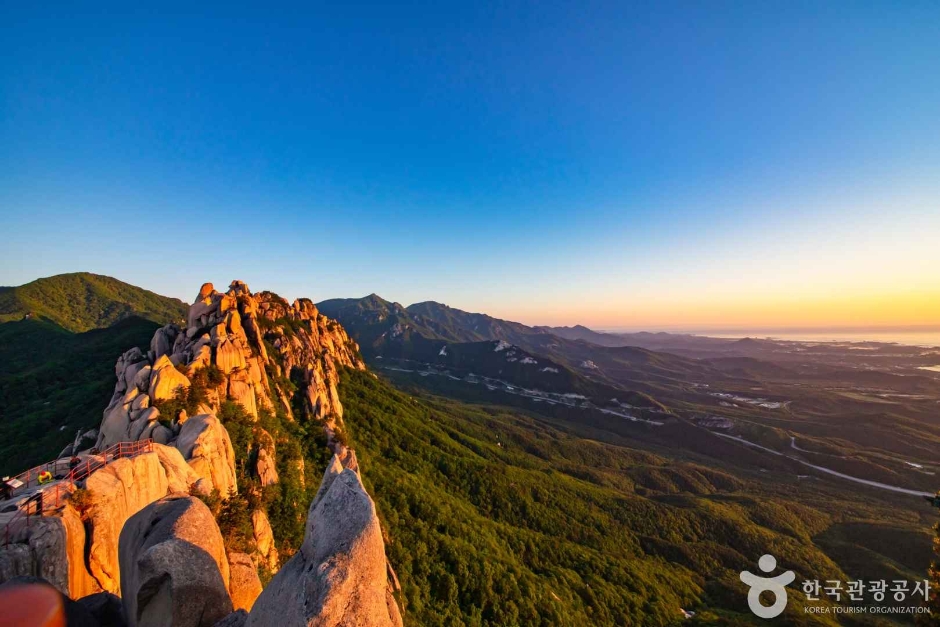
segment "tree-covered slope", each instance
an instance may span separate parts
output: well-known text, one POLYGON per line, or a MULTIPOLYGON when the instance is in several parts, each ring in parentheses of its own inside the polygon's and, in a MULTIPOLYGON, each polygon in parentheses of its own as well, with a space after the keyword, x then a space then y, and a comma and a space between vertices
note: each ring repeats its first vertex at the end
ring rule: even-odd
MULTIPOLYGON (((375 498, 388 536, 387 553, 402 583, 402 605, 407 625, 665 625, 682 623, 680 608, 698 610, 696 624, 751 624, 739 571, 753 568, 758 556, 771 552, 801 579, 849 579, 850 568, 881 570, 902 561, 892 546, 920 547, 925 559, 898 572, 914 579, 925 566, 930 544, 918 530, 919 521, 901 508, 862 496, 846 499, 828 485, 797 483, 789 475, 777 484, 773 477, 735 466, 732 458, 723 469, 677 451, 643 451, 594 429, 547 422, 525 411, 490 405, 471 405, 428 396, 413 397, 366 372, 345 372, 340 389, 350 440, 368 472, 362 477, 375 498), (848 561, 844 545, 831 540, 851 520, 895 520, 896 541, 848 561), (821 547, 833 547, 833 557, 821 547)), ((833 624, 823 616, 803 614, 801 594, 794 594, 780 624, 833 624)))
POLYGON ((133 345, 146 350, 157 326, 185 318, 187 307, 182 301, 156 294, 109 277, 85 273, 71 273, 40 279, 21 286, 0 288, 0 468, 5 472, 16 472, 54 457, 78 430, 97 427, 114 385, 114 364, 117 357, 133 345))
POLYGON ((467 312, 433 301, 428 301, 407 306, 407 312, 443 337, 452 338, 456 341, 470 342, 497 339, 501 339, 515 344, 524 343, 530 335, 545 335, 541 330, 518 323, 495 318, 485 314, 467 312))
POLYGON ((138 317, 126 318, 108 328, 73 334, 47 321, 32 319, 0 324, 0 466, 0 474, 15 473, 52 458, 71 440, 77 429, 96 428, 114 387, 114 364, 117 357, 130 347, 137 346, 145 351, 158 324, 138 317))
POLYGON ((430 350, 424 346, 429 340, 446 340, 454 338, 444 338, 412 317, 400 304, 388 301, 374 294, 358 299, 330 299, 316 304, 321 313, 338 321, 356 339, 365 358, 370 358, 380 355, 391 355, 397 357, 408 357, 414 350, 413 344, 417 344, 420 350, 430 350))
POLYGON ((106 276, 80 272, 59 275, 39 279, 17 287, 0 287, 0 323, 20 320, 29 314, 33 317, 49 321, 69 331, 82 332, 110 326, 123 319, 135 316, 162 324, 184 318, 187 308, 186 304, 177 299, 166 297, 106 276))
MULTIPOLYGON (((458 354, 479 356, 479 346, 488 341, 501 341, 512 345, 515 349, 532 355, 546 367, 557 370, 563 367, 580 378, 591 380, 593 386, 600 384, 632 391, 637 389, 655 396, 662 388, 650 383, 673 384, 677 381, 694 380, 709 368, 706 364, 664 353, 655 353, 641 348, 601 346, 582 339, 567 339, 546 331, 547 327, 534 327, 481 314, 467 312, 432 301, 414 304, 406 308, 373 295, 359 299, 335 299, 318 303, 319 309, 342 324, 360 345, 364 357, 375 365, 377 357, 402 359, 435 365, 454 366, 458 354), (446 344, 449 357, 440 351, 446 344)), ((485 376, 505 379, 517 385, 533 385, 532 377, 513 379, 490 369, 480 371, 481 367, 461 358, 461 365, 485 376)), ((551 379, 538 374, 537 379, 551 379)), ((565 391, 580 392, 573 388, 565 391)))

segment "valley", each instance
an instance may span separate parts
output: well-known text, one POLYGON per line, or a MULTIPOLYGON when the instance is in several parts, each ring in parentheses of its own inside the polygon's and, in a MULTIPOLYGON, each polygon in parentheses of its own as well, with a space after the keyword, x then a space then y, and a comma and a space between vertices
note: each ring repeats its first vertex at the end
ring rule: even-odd
MULTIPOLYGON (((350 316, 351 308, 334 312, 359 340, 374 338, 366 360, 398 388, 419 395, 439 395, 480 407, 521 413, 565 433, 661 456, 671 464, 693 463, 724 472, 750 484, 742 492, 753 495, 756 486, 808 503, 828 517, 827 529, 812 535, 814 544, 850 577, 898 567, 895 558, 873 550, 870 540, 845 539, 840 529, 866 529, 866 534, 893 534, 904 550, 920 554, 922 570, 930 554, 929 531, 936 514, 922 499, 938 490, 936 450, 940 450, 940 380, 919 369, 924 359, 933 359, 936 349, 867 343, 863 346, 654 335, 600 337, 604 345, 590 343, 583 328, 576 337, 558 337, 550 329, 533 328, 441 307, 442 313, 426 302, 417 308, 389 305, 401 334, 382 334, 389 319, 374 311, 362 317, 350 316), (466 360, 458 370, 445 358, 480 340, 481 333, 495 347, 569 373, 563 387, 547 393, 538 380, 492 360, 466 360), (594 389, 603 392, 583 398, 575 390, 594 389), (640 338, 640 346, 626 345, 640 338)), ((358 303, 359 313, 378 301, 373 295, 371 303, 358 303)))

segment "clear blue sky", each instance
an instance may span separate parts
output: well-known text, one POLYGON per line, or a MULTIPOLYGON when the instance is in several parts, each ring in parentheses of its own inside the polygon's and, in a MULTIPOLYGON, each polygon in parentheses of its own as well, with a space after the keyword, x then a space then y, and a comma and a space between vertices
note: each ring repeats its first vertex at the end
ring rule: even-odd
POLYGON ((800 303, 831 304, 845 293, 882 301, 902 292, 940 301, 940 5, 935 2, 434 3, 420 4, 268 5, 250 12, 229 3, 160 4, 154 12, 129 12, 131 3, 99 4, 93 13, 50 2, 7 2, 0 10, 0 282, 13 285, 64 271, 91 270, 190 301, 203 280, 245 279, 251 287, 318 299, 376 293, 405 304, 428 299, 525 321, 647 327, 729 323, 765 322, 779 304, 800 325, 800 303))

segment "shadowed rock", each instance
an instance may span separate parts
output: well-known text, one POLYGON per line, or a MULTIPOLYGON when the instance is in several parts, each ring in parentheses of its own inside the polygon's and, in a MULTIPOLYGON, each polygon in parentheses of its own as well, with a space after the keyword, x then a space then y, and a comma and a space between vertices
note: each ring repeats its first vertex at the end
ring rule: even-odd
POLYGON ((248 613, 244 610, 237 610, 216 623, 214 627, 242 627, 246 622, 248 618, 248 613))
POLYGON ((234 610, 227 588, 229 568, 220 531, 208 508, 200 500, 187 496, 170 496, 153 503, 128 520, 120 536, 121 589, 128 626, 210 627, 234 610))
POLYGON ((83 606, 102 627, 126 627, 127 624, 124 615, 121 598, 113 594, 106 592, 102 592, 79 598, 78 603, 83 606))
POLYGON ((255 509, 251 515, 251 519, 256 550, 255 555, 267 564, 270 570, 275 571, 279 564, 279 555, 275 545, 272 529, 268 518, 264 510, 260 509, 255 509))

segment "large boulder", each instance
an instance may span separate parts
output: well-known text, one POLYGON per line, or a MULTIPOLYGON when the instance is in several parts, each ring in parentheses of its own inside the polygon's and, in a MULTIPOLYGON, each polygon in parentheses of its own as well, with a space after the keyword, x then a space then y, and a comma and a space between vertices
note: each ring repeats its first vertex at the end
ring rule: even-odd
POLYGON ((256 460, 256 470, 262 487, 272 485, 277 483, 279 479, 276 468, 275 460, 269 452, 264 448, 260 448, 256 460))
POLYGON ((228 557, 230 568, 230 591, 232 603, 235 609, 250 611, 255 601, 262 591, 262 586, 255 566, 248 554, 240 553, 229 553, 228 557))
POLYGON ((125 521, 151 503, 165 496, 168 490, 167 476, 157 453, 145 453, 132 458, 119 459, 89 476, 85 483, 91 498, 91 506, 88 512, 88 526, 91 532, 88 554, 89 569, 103 590, 116 594, 121 588, 120 580, 121 576, 118 560, 118 540, 125 521))
POLYGON ((218 310, 220 300, 222 295, 216 291, 211 283, 205 283, 201 288, 192 306, 190 307, 187 318, 187 325, 189 329, 197 329, 206 325, 208 317, 218 310))
POLYGON ((123 392, 134 385, 136 376, 140 369, 147 364, 145 357, 139 348, 135 347, 130 349, 120 356, 117 361, 115 367, 115 374, 117 379, 116 392, 123 392))
POLYGON ((228 432, 214 414, 200 414, 188 418, 182 425, 175 444, 194 471, 213 488, 218 489, 223 499, 233 492, 237 493, 237 484, 235 472, 235 455, 228 432))
POLYGON ((152 358, 156 360, 163 356, 171 353, 177 336, 179 333, 179 328, 174 324, 168 324, 155 332, 150 345, 150 349, 152 354, 152 358))
POLYGON ((136 410, 134 405, 141 393, 135 385, 125 390, 116 393, 105 410, 100 428, 96 446, 99 450, 104 450, 108 447, 118 442, 129 440, 132 420, 132 415, 139 415, 141 409, 139 401, 136 410))
POLYGON ((210 627, 233 612, 233 607, 228 591, 229 567, 220 531, 209 509, 195 497, 173 495, 153 503, 129 519, 120 535, 121 593, 129 626, 210 627))
POLYGON ((262 487, 275 484, 279 481, 276 465, 276 446, 273 438, 265 429, 258 429, 258 435, 259 445, 255 465, 256 472, 259 478, 262 487))
POLYGON ((169 400, 175 397, 179 388, 189 388, 191 384, 188 378, 176 369, 169 357, 163 355, 157 359, 152 368, 149 390, 150 397, 154 400, 169 400))
POLYGON ((374 505, 354 470, 337 468, 338 460, 334 460, 324 477, 320 490, 309 511, 304 541, 300 550, 274 577, 256 601, 246 625, 256 627, 281 624, 325 627, 339 625, 368 625, 374 627, 400 626, 402 621, 388 582, 384 544, 374 505))
POLYGON ((105 592, 100 592, 83 597, 78 599, 78 603, 85 608, 101 627, 126 627, 127 624, 124 616, 123 605, 120 597, 111 593, 105 592))
POLYGON ((131 411, 131 421, 128 431, 128 441, 132 441, 146 439, 152 434, 153 429, 159 425, 160 413, 157 407, 149 407, 142 409, 139 412, 131 411))
POLYGON ((191 489, 202 477, 187 463, 179 449, 169 446, 153 443, 153 449, 167 477, 168 493, 190 493, 191 489))

